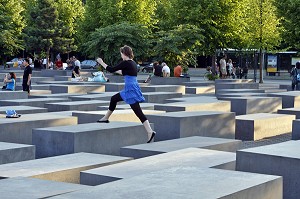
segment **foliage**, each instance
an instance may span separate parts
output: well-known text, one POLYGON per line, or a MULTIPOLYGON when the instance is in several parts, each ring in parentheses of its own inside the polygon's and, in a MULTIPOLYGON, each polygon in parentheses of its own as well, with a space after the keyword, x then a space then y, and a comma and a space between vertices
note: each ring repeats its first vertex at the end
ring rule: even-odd
POLYGON ((300 43, 299 45, 300 35, 300 31, 299 22, 300 18, 299 13, 300 1, 298 0, 275 0, 275 4, 277 8, 278 17, 281 19, 281 24, 282 22, 283 29, 281 29, 281 33, 283 41, 282 49, 283 48, 288 48, 288 47, 296 49, 300 49, 300 43))
POLYGON ((84 45, 84 49, 86 54, 94 57, 98 56, 102 57, 105 61, 111 65, 115 65, 120 59, 120 55, 119 50, 121 46, 127 45, 132 46, 136 59, 141 59, 147 55, 146 50, 150 48, 149 43, 147 40, 149 36, 149 30, 144 26, 136 24, 132 24, 124 22, 98 29, 89 36, 88 41, 84 45))
POLYGON ((219 79, 219 76, 217 75, 215 75, 211 73, 209 74, 206 75, 206 76, 209 81, 216 81, 214 80, 219 79))
POLYGON ((2 60, 7 56, 11 56, 18 52, 19 50, 23 49, 23 44, 21 36, 23 28, 24 28, 24 19, 22 15, 21 14, 24 9, 22 6, 23 1, 19 0, 2 0, 0 4, 0 59, 2 60))
POLYGON ((190 65, 196 65, 196 61, 195 56, 198 55, 199 50, 202 49, 203 41, 203 31, 197 27, 192 25, 184 24, 186 25, 180 25, 171 30, 167 31, 161 31, 156 34, 153 40, 153 56, 158 58, 156 59, 166 61, 168 65, 172 68, 179 64, 185 69, 190 65))
POLYGON ((156 1, 150 0, 96 0, 90 0, 86 2, 85 9, 84 19, 80 26, 80 38, 83 45, 87 40, 88 36, 98 28, 104 28, 111 25, 118 23, 126 22, 134 24, 140 24, 149 28, 153 26, 157 21, 154 17, 155 15, 156 1))

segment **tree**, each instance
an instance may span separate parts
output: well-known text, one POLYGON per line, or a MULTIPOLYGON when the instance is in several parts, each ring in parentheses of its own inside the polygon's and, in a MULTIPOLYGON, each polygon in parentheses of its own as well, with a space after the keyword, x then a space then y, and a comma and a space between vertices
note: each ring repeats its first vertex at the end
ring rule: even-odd
POLYGON ((154 45, 153 50, 153 55, 157 57, 159 61, 160 60, 165 60, 172 69, 178 64, 182 65, 186 70, 189 65, 196 65, 195 55, 196 57, 201 49, 202 49, 203 45, 204 36, 203 35, 203 31, 197 27, 198 26, 185 24, 186 25, 180 25, 175 27, 171 30, 165 31, 161 31, 157 33, 153 40, 154 45))
POLYGON ((128 22, 132 24, 140 24, 149 28, 153 26, 158 22, 154 18, 155 15, 156 1, 150 0, 134 0, 136 1, 128 0, 91 0, 86 2, 85 9, 84 19, 80 26, 80 33, 81 43, 85 43, 88 36, 98 28, 103 28, 112 25, 116 23, 128 22))
POLYGON ((18 52, 19 50, 23 49, 23 43, 21 35, 24 27, 24 19, 21 14, 24 8, 22 6, 23 1, 19 0, 2 0, 0 6, 0 58, 1 60, 6 59, 6 56, 11 56, 18 52))
POLYGON ((149 31, 147 27, 141 25, 126 23, 128 22, 124 22, 97 29, 90 35, 87 42, 83 46, 87 54, 92 57, 101 56, 105 60, 111 65, 115 65, 120 59, 119 48, 124 45, 128 45, 132 47, 134 51, 136 59, 141 59, 147 55, 146 51, 149 47, 148 36, 149 38, 149 31))
POLYGON ((282 46, 284 48, 300 49, 300 43, 299 45, 300 35, 300 31, 299 22, 300 18, 299 13, 300 1, 296 0, 275 0, 275 4, 277 8, 278 18, 279 18, 282 25, 283 29, 281 29, 282 41, 283 41, 282 46))
POLYGON ((56 1, 52 0, 41 0, 37 1, 31 0, 26 0, 32 7, 28 5, 29 9, 29 14, 27 20, 27 26, 25 30, 25 38, 27 50, 35 52, 39 54, 45 52, 48 59, 51 52, 57 52, 66 53, 77 48, 74 44, 74 36, 76 33, 77 24, 76 21, 82 17, 83 11, 80 7, 83 3, 79 0, 74 0, 64 1, 60 0, 56 1))

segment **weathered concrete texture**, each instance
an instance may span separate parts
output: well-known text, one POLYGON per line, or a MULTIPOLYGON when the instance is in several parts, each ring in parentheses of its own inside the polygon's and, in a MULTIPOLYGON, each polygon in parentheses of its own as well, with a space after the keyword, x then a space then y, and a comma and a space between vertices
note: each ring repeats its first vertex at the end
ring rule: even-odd
POLYGON ((5 100, 1 100, 0 103, 1 106, 19 106, 21 105, 26 106, 39 107, 44 108, 44 107, 46 103, 57 102, 61 102, 70 101, 66 98, 34 98, 32 99, 23 99, 5 100))
POLYGON ((161 77, 157 77, 153 76, 151 79, 151 84, 154 85, 182 85, 186 82, 190 82, 190 78, 185 78, 173 77, 165 78, 161 77))
POLYGON ((231 112, 235 112, 237 116, 238 115, 242 115, 258 113, 276 113, 278 109, 282 109, 282 99, 278 97, 263 97, 254 96, 250 97, 234 97, 226 98, 231 101, 231 112))
POLYGON ((237 116, 236 119, 236 129, 235 131, 236 135, 236 139, 245 140, 258 140, 264 138, 270 137, 283 134, 290 133, 292 132, 292 122, 295 118, 295 116, 293 115, 277 114, 261 113, 257 113, 259 114, 253 114, 237 116))
POLYGON ((189 95, 185 95, 180 98, 174 98, 165 100, 166 103, 184 102, 188 103, 192 103, 205 102, 217 101, 219 100, 215 97, 213 96, 209 96, 193 95, 194 96, 189 95))
POLYGON ((283 199, 298 199, 300 194, 299 184, 300 182, 300 174, 299 170, 300 158, 299 152, 300 148, 300 141, 289 141, 282 143, 264 146, 241 150, 237 152, 237 160, 236 164, 237 166, 237 170, 249 172, 266 174, 283 176, 283 199))
POLYGON ((147 133, 142 124, 141 123, 125 122, 95 123, 82 124, 70 126, 65 126, 48 128, 34 129, 32 141, 36 147, 36 157, 38 158, 80 152, 86 152, 113 155, 120 155, 120 147, 131 145, 145 143, 148 139, 147 133))
POLYGON ((44 180, 32 178, 20 177, 5 179, 0 181, 0 185, 1 187, 0 192, 1 198, 10 199, 18 199, 22 198, 23 199, 44 198, 48 198, 48 197, 60 195, 65 193, 69 193, 80 190, 87 189, 88 187, 84 185, 73 184, 67 183, 44 180))
MULTIPOLYGON (((47 84, 32 84, 31 86, 31 90, 49 90, 50 88, 51 87, 47 84)), ((22 84, 17 84, 15 88, 17 92, 18 91, 22 91, 23 89, 22 84)))
POLYGON ((105 92, 117 92, 123 90, 121 89, 125 89, 124 88, 125 83, 106 83, 105 86, 105 92))
POLYGON ((150 103, 164 103, 166 99, 175 98, 177 98, 182 97, 182 93, 168 92, 150 92, 148 93, 143 93, 144 99, 145 97, 145 102, 150 103))
POLYGON ((73 101, 78 101, 95 100, 99 100, 110 101, 111 97, 117 93, 115 92, 104 92, 102 93, 95 94, 91 94, 72 96, 68 97, 73 101))
POLYGON ((154 123, 156 134, 155 140, 159 141, 180 138, 184 137, 197 136, 217 137, 222 138, 235 138, 235 113, 230 113, 211 111, 195 111, 193 112, 171 112, 163 114, 149 115, 147 117, 150 122, 154 123))
POLYGON ((49 103, 45 104, 45 108, 49 108, 48 109, 49 112, 62 111, 69 111, 73 110, 84 111, 90 111, 97 110, 97 108, 98 106, 109 105, 109 101, 93 100, 89 100, 91 101, 77 101, 65 102, 49 103))
POLYGON ((199 97, 197 101, 199 102, 188 103, 190 102, 179 102, 164 104, 159 105, 159 104, 154 106, 154 109, 168 112, 188 111, 219 111, 230 112, 230 109, 231 103, 227 101, 220 101, 214 98, 205 98, 199 97))
POLYGON ((37 95, 46 94, 51 94, 51 91, 49 90, 31 90, 30 93, 31 94, 37 95))
POLYGON ((267 94, 270 96, 275 97, 281 97, 282 99, 282 108, 300 108, 300 91, 289 91, 289 92, 271 93, 267 94))
POLYGON ((6 114, 5 113, 5 111, 8 110, 14 110, 19 114, 26 114, 39 113, 43 113, 47 112, 47 109, 45 108, 36 107, 24 106, 1 106, 0 109, 0 113, 6 114))
POLYGON ((215 93, 215 89, 214 86, 203 86, 199 87, 186 87, 185 93, 186 92, 188 94, 200 94, 211 93, 215 93))
POLYGON ((54 78, 55 81, 71 81, 72 77, 71 79, 71 76, 63 76, 55 75, 54 78))
POLYGON ((77 117, 64 116, 55 114, 43 113, 39 113, 37 114, 29 114, 23 115, 19 118, 4 118, 4 115, 0 116, 0 129, 4 129, 0 133, 0 141, 7 142, 26 144, 32 144, 32 129, 37 128, 56 126, 69 125, 73 125, 77 124, 77 117))
POLYGON ((169 92, 182 93, 184 96, 185 92, 185 86, 179 85, 149 85, 141 87, 141 89, 143 93, 146 92, 169 92))
POLYGON ((47 158, 32 160, 8 164, 0 165, 0 175, 2 178, 25 177, 30 177, 48 180, 73 183, 79 183, 80 171, 83 171, 91 169, 118 163, 130 160, 130 158, 121 157, 104 155, 99 154, 83 153, 76 153, 72 154, 47 158))
POLYGON ((240 83, 230 82, 223 82, 221 81, 220 83, 216 83, 215 86, 215 90, 217 95, 219 91, 223 89, 258 89, 259 87, 259 83, 253 83, 249 82, 251 83, 245 82, 240 83))
POLYGON ((230 139, 216 138, 196 136, 184 138, 169 140, 167 141, 155 142, 151 144, 145 144, 137 145, 122 147, 121 150, 121 156, 132 157, 136 159, 159 154, 187 148, 191 147, 208 149, 215 150, 231 152, 235 152, 241 148, 242 142, 239 140, 230 139))
POLYGON ((192 167, 205 168, 216 167, 222 165, 230 164, 235 161, 235 153, 226 152, 203 149, 193 148, 190 148, 171 152, 148 157, 134 160, 96 169, 81 172, 81 179, 80 183, 87 185, 97 185, 106 183, 122 179, 130 178, 141 175, 147 173, 164 169, 172 167, 192 167))
POLYGON ((105 86, 103 85, 51 85, 50 88, 51 92, 55 94, 58 93, 86 93, 94 91, 99 92, 104 92, 105 90, 105 86))
POLYGON ((4 100, 19 99, 27 99, 28 97, 28 93, 21 91, 12 91, 0 90, 0 100, 4 100))
MULTIPOLYGON (((154 103, 140 103, 140 106, 143 111, 146 110, 154 110, 154 106, 158 104, 154 103)), ((115 110, 124 110, 131 109, 130 105, 123 103, 119 102, 115 110)), ((110 106, 100 106, 99 105, 98 110, 105 110, 107 111, 109 107, 110 106)))
POLYGON ((109 77, 109 82, 118 83, 124 83, 124 77, 121 75, 117 75, 106 73, 108 74, 105 74, 108 79, 109 77))
POLYGON ((218 198, 227 199, 245 198, 258 199, 282 199, 282 178, 278 176, 273 176, 240 172, 228 171, 213 169, 198 169, 196 165, 195 167, 174 167, 163 170, 134 177, 79 191, 54 197, 56 199, 69 199, 67 198, 77 199, 86 198, 84 199, 95 198, 102 196, 109 198, 119 199, 128 198, 136 199, 141 198, 165 198, 180 199, 184 198, 189 199, 201 198, 206 199, 214 199, 218 198))
MULTIPOLYGON (((72 114, 72 115, 78 118, 78 124, 90 123, 94 123, 95 122, 106 114, 107 110, 105 111, 84 111, 86 112, 74 111, 72 114)), ((109 120, 112 121, 116 121, 135 122, 141 122, 139 119, 132 110, 115 110, 113 114, 110 116, 109 120)), ((153 114, 166 113, 163 111, 147 110, 143 110, 143 112, 146 116, 149 114, 153 114)))
POLYGON ((261 89, 221 89, 222 90, 218 91, 218 94, 238 93, 265 93, 265 90, 261 89))
POLYGON ((283 109, 279 109, 277 113, 280 114, 286 114, 295 115, 296 117, 296 119, 300 119, 300 108, 287 108, 283 109))
POLYGON ((300 120, 298 119, 296 120, 294 120, 292 124, 292 139, 295 140, 299 140, 300 138, 300 120))
POLYGON ((31 145, 18 144, 5 142, 0 142, 0 164, 5 164, 10 163, 23 161, 35 159, 35 146, 31 145))

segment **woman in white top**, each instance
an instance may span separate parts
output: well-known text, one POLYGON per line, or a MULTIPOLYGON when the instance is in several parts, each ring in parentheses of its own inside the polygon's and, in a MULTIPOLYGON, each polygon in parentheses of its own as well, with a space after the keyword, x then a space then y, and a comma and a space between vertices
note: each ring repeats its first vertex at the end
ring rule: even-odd
POLYGON ((170 77, 170 68, 166 65, 167 64, 163 62, 162 64, 163 68, 162 67, 163 77, 170 77))

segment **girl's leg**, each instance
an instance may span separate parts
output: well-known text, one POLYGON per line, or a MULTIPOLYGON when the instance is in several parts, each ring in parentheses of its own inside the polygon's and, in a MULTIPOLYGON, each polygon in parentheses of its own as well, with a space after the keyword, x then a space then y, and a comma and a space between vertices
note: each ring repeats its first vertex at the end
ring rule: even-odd
POLYGON ((100 122, 106 122, 108 123, 109 118, 115 109, 117 104, 119 101, 123 101, 123 99, 121 97, 120 93, 119 93, 115 94, 115 95, 111 97, 109 108, 109 109, 104 117, 103 117, 99 120, 97 121, 100 122))
POLYGON ((136 115, 140 120, 143 124, 148 134, 148 139, 149 139, 147 143, 151 142, 153 139, 156 133, 156 132, 153 131, 151 127, 149 122, 146 117, 143 113, 141 108, 140 107, 139 103, 138 102, 134 104, 132 104, 130 105, 132 109, 136 115))

